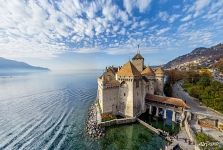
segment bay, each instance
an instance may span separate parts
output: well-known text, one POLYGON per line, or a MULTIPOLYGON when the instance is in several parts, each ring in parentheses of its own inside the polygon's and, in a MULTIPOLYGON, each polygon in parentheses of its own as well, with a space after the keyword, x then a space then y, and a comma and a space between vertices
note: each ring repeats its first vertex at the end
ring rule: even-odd
POLYGON ((89 106, 95 101, 97 90, 97 77, 102 73, 99 71, 91 71, 87 72, 65 73, 43 73, 22 75, 14 76, 0 77, 0 149, 28 149, 76 149, 80 150, 85 149, 159 149, 165 145, 165 141, 161 138, 151 132, 140 124, 136 124, 110 127, 106 129, 106 135, 104 138, 97 140, 90 139, 85 133, 85 123, 87 116, 89 106))

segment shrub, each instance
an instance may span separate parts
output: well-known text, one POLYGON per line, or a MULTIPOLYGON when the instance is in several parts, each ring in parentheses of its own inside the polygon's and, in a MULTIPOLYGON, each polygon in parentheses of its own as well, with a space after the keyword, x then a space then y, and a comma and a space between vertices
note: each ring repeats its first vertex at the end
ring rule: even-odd
POLYGON ((102 123, 103 122, 111 120, 116 119, 116 116, 113 115, 108 113, 105 113, 101 115, 102 119, 102 123))
POLYGON ((223 84, 220 84, 222 83, 216 81, 212 81, 209 77, 205 76, 201 76, 199 80, 193 83, 190 82, 190 80, 185 79, 184 83, 182 87, 193 97, 198 98, 203 104, 216 110, 222 113, 223 113, 223 84))

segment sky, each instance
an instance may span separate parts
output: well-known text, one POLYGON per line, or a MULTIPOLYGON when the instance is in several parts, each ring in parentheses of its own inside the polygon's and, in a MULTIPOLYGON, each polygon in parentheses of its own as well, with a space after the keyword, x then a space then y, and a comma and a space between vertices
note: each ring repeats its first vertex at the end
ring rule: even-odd
POLYGON ((121 65, 131 59, 138 50, 137 46, 139 45, 139 49, 145 60, 145 65, 157 65, 164 64, 178 56, 188 53, 198 47, 210 47, 223 41, 223 0, 122 0, 96 0, 92 1, 86 0, 6 0, 0 0, 0 57, 23 61, 34 65, 48 67, 53 70, 57 70, 102 69, 106 66, 112 65, 117 66, 121 65))

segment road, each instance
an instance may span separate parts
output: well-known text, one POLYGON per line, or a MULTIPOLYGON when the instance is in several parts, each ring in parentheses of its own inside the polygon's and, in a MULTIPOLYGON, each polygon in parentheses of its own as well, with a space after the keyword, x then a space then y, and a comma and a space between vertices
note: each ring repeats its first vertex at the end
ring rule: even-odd
MULTIPOLYGON (((190 108, 190 109, 192 112, 196 112, 198 114, 202 114, 206 116, 210 116, 211 118, 216 119, 223 120, 223 115, 220 113, 218 113, 209 108, 205 107, 206 106, 201 106, 199 102, 196 98, 191 97, 188 93, 184 91, 182 87, 181 87, 183 82, 178 82, 173 85, 173 96, 179 98, 183 99, 190 108)), ((220 142, 221 145, 223 145, 223 132, 221 132, 218 130, 207 128, 203 128, 203 132, 204 132, 209 135, 216 139, 216 140, 220 142)), ((199 132, 200 132, 200 126, 196 123, 192 123, 191 126, 199 132)))
POLYGON ((208 108, 205 106, 201 106, 199 102, 196 98, 191 97, 187 92, 185 92, 181 86, 183 82, 181 81, 178 82, 173 85, 173 96, 179 98, 183 99, 190 108, 192 112, 194 112, 207 115, 208 116, 218 119, 223 120, 223 115, 214 111, 209 108, 208 108))

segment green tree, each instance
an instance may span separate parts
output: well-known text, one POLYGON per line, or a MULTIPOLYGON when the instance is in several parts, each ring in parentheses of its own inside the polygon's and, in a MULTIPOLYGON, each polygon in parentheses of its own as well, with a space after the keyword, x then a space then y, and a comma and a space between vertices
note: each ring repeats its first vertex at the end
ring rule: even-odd
POLYGON ((209 77, 205 76, 203 76, 203 78, 202 76, 198 82, 199 85, 201 85, 203 89, 211 84, 209 83, 211 82, 209 77))

